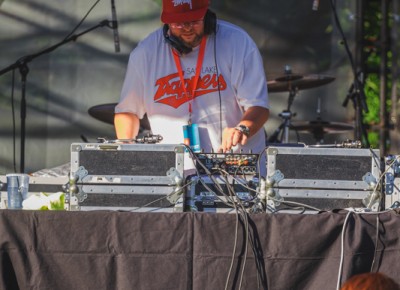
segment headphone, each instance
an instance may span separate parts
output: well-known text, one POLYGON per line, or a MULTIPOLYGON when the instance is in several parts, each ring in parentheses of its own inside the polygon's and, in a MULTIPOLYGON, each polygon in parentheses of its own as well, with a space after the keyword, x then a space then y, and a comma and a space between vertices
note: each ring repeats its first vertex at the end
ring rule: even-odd
MULTIPOLYGON (((181 55, 190 53, 192 50, 192 48, 187 46, 183 43, 176 37, 168 34, 169 27, 168 24, 164 24, 163 29, 163 33, 165 41, 181 55)), ((215 13, 208 9, 204 17, 204 34, 207 35, 215 34, 216 32, 217 22, 217 18, 215 13)))

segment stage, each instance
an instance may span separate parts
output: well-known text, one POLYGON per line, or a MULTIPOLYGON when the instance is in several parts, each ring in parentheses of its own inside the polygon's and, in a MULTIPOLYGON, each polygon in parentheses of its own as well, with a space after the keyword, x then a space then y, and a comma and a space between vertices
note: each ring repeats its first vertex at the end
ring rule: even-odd
POLYGON ((186 290, 223 289, 228 281, 228 289, 247 289, 263 289, 284 290, 291 289, 324 290, 335 289, 340 275, 342 283, 351 275, 372 270, 382 272, 400 282, 400 271, 397 266, 400 253, 399 230, 400 226, 399 211, 388 211, 376 213, 356 213, 343 210, 336 212, 324 212, 317 214, 254 214, 249 216, 248 226, 249 241, 247 255, 245 246, 246 234, 243 218, 239 216, 238 230, 236 235, 237 214, 223 213, 146 213, 103 211, 42 211, 0 210, 1 276, 0 289, 147 289, 179 289, 186 290), (234 263, 230 269, 234 247, 236 247, 234 263))

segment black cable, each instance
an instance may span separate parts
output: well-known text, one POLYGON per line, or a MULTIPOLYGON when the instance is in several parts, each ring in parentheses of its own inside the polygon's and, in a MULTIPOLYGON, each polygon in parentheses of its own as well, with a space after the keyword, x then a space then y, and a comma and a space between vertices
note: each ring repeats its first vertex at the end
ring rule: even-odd
POLYGON ((234 261, 234 259, 236 255, 237 242, 238 236, 239 220, 239 216, 237 208, 235 207, 236 210, 235 211, 236 222, 235 231, 234 243, 233 250, 231 258, 231 262, 229 268, 225 284, 225 288, 223 289, 227 290, 228 288, 229 282, 233 267, 234 261))
POLYGON ((245 254, 243 260, 243 264, 239 282, 239 290, 242 289, 242 284, 245 270, 247 263, 248 250, 249 238, 249 227, 248 214, 245 210, 242 203, 240 201, 239 203, 243 210, 242 215, 243 215, 245 231, 245 254))
POLYGON ((382 171, 382 166, 380 162, 381 159, 380 156, 377 155, 372 148, 369 148, 370 152, 374 158, 373 159, 374 163, 375 161, 375 165, 379 168, 380 174, 382 171))
MULTIPOLYGON (((228 193, 224 191, 222 187, 216 179, 214 175, 200 162, 196 154, 192 151, 190 147, 185 145, 188 149, 189 154, 191 155, 193 160, 196 160, 206 173, 206 174, 214 184, 215 188, 221 195, 226 197, 227 203, 223 200, 215 193, 216 197, 229 206, 235 208, 236 219, 236 223, 235 236, 234 245, 231 262, 228 273, 226 281, 225 289, 227 289, 232 271, 234 260, 236 253, 238 234, 239 220, 239 216, 240 212, 234 197, 235 196, 234 191, 228 182, 226 182, 226 188, 228 193), (230 200, 231 204, 228 203, 230 200)), ((206 183, 205 183, 200 175, 198 170, 196 170, 199 180, 208 191, 215 192, 210 189, 206 183)), ((246 221, 246 218, 243 219, 246 221)), ((225 175, 220 175, 223 176, 225 175)))
MULTIPOLYGON (((261 179, 261 170, 260 165, 261 167, 261 162, 263 154, 265 154, 268 147, 265 147, 260 153, 261 154, 258 154, 257 166, 258 174, 258 178, 260 182, 261 179)), ((263 165, 264 166, 266 166, 265 162, 263 165)), ((266 158, 267 160, 267 155, 266 158)))
MULTIPOLYGON (((142 208, 147 207, 152 204, 162 200, 166 199, 176 193, 176 191, 174 191, 171 193, 166 195, 161 197, 161 198, 156 199, 146 204, 139 207, 134 208, 134 209, 128 211, 136 211, 142 208)), ((194 182, 192 181, 187 183, 179 189, 182 190, 186 187, 192 184, 194 182)), ((174 204, 172 204, 165 207, 157 207, 160 208, 168 208, 176 205, 174 204)))
MULTIPOLYGON (((11 99, 12 115, 13 145, 13 166, 14 172, 17 172, 16 163, 16 128, 15 115, 14 98, 15 78, 15 69, 13 69, 12 72, 11 99)), ((97 0, 78 24, 64 39, 64 41, 70 37, 80 26, 87 17, 89 14, 98 3, 101 0, 97 0)))
MULTIPOLYGON (((373 270, 376 258, 377 251, 379 238, 379 215, 377 215, 376 218, 376 234, 375 238, 374 253, 373 259, 371 265, 370 272, 373 272, 373 270)), ((378 268, 377 270, 374 272, 378 272, 378 268)))
POLYGON ((237 203, 238 207, 238 212, 242 218, 244 226, 245 236, 245 253, 243 259, 243 264, 241 268, 241 272, 239 278, 239 290, 241 289, 245 270, 248 252, 249 236, 249 229, 248 214, 241 200, 237 197, 233 187, 229 184, 229 181, 226 175, 224 175, 224 178, 230 195, 233 196, 235 204, 235 209, 237 203))
POLYGON ((79 28, 90 13, 94 8, 101 0, 97 0, 91 7, 88 11, 80 21, 75 27, 64 39, 64 41, 70 37, 70 36, 74 34, 75 31, 79 28))
MULTIPOLYGON (((234 245, 235 250, 232 255, 231 265, 229 273, 227 277, 226 283, 226 287, 228 285, 232 269, 235 256, 236 256, 237 243, 238 237, 238 229, 239 225, 237 222, 235 232, 235 247, 234 245)), ((237 220, 239 220, 239 216, 242 216, 243 224, 244 222, 245 232, 249 232, 247 231, 246 230, 246 220, 242 214, 243 214, 240 210, 240 209, 236 203, 234 203, 235 211, 237 218, 237 220)), ((243 275, 241 275, 239 287, 240 290, 241 288, 242 279, 243 275)), ((240 257, 238 257, 238 268, 240 264, 240 257)), ((244 269, 245 264, 245 260, 244 261, 244 265, 242 268, 242 274, 244 269)), ((246 249, 247 251, 247 242, 246 244, 246 249)), ((247 252, 246 251, 246 256, 247 256, 247 252)), ((246 259, 246 257, 244 258, 245 259, 246 259)))
POLYGON ((217 79, 218 90, 220 113, 220 143, 222 144, 223 131, 222 130, 222 100, 220 87, 219 72, 217 63, 216 48, 216 43, 217 33, 218 29, 216 28, 214 36, 214 61, 216 69, 217 79))
POLYGON ((252 248, 255 260, 256 267, 257 273, 257 282, 258 288, 259 290, 262 284, 264 289, 267 289, 267 283, 264 268, 265 270, 265 263, 264 265, 263 259, 262 248, 260 244, 259 239, 256 239, 255 233, 256 227, 254 227, 252 232, 251 230, 250 233, 250 238, 251 248, 252 248), (258 243, 255 242, 258 241, 258 243))
MULTIPOLYGON (((231 183, 226 182, 226 186, 229 186, 228 190, 229 190, 234 193, 233 195, 237 197, 239 200, 240 202, 240 197, 236 195, 234 187, 236 181, 239 185, 250 191, 252 191, 255 193, 253 197, 252 195, 252 199, 245 200, 248 202, 252 202, 257 199, 258 190, 257 192, 257 190, 250 187, 245 183, 242 183, 242 181, 228 173, 228 172, 222 169, 218 169, 217 172, 218 175, 222 176, 226 175, 231 176, 232 180, 232 185, 229 184, 231 183)), ((228 197, 232 203, 234 201, 228 195, 228 197)), ((221 191, 222 196, 223 195, 226 195, 225 192, 221 191)), ((244 177, 243 179, 246 181, 247 181, 244 177)))
MULTIPOLYGON (((229 282, 233 267, 234 261, 236 254, 238 236, 239 224, 239 216, 241 213, 235 200, 234 195, 235 197, 234 189, 230 186, 229 181, 226 176, 227 175, 221 175, 224 176, 224 177, 228 193, 222 192, 228 198, 232 197, 233 202, 233 206, 235 210, 236 219, 236 223, 234 244, 234 248, 231 259, 231 262, 226 280, 225 289, 228 289, 229 282)), ((238 264, 239 262, 239 257, 238 259, 238 264)))
MULTIPOLYGON (((214 192, 216 191, 220 193, 220 195, 225 196, 223 189, 221 187, 220 189, 216 188, 214 190, 210 188, 200 175, 198 176, 200 183, 210 192, 214 193, 215 197, 217 199, 228 207, 234 208, 234 202, 230 197, 226 197, 226 201, 223 199, 216 193, 214 192)), ((216 187, 217 182, 219 187, 220 186, 218 182, 216 181, 213 181, 213 183, 216 187)))
MULTIPOLYGON (((365 101, 365 97, 362 86, 360 89, 360 83, 358 75, 351 51, 350 49, 345 35, 338 17, 336 9, 336 0, 332 0, 330 1, 334 17, 335 22, 338 29, 342 38, 343 44, 349 60, 351 67, 354 79, 352 86, 344 102, 343 106, 347 106, 348 98, 352 95, 357 94, 359 98, 360 103, 358 107, 356 104, 356 111, 355 113, 358 117, 355 119, 360 119, 356 127, 360 125, 360 129, 362 136, 363 134, 368 146, 369 146, 369 143, 365 129, 363 125, 363 121, 361 119, 361 111, 359 107, 360 106, 364 112, 368 112, 368 107, 365 101), (354 93, 352 92, 354 88, 354 93)), ((353 103, 357 103, 357 101, 353 99, 353 103)))
POLYGON ((226 202, 220 198, 214 191, 219 191, 220 195, 224 195, 224 191, 220 184, 219 183, 215 178, 215 177, 208 169, 199 159, 198 157, 193 151, 190 147, 185 144, 181 144, 187 149, 187 151, 191 157, 195 162, 195 166, 198 165, 203 169, 207 176, 208 176, 215 186, 215 190, 212 190, 203 180, 202 176, 201 176, 199 171, 196 166, 196 174, 199 180, 206 189, 210 192, 211 192, 215 193, 216 198, 217 198, 222 202, 229 207, 232 207, 232 205, 228 203, 229 199, 228 200, 227 198, 228 202, 226 202))
POLYGON ((334 0, 331 0, 330 2, 332 7, 334 18, 336 24, 342 38, 345 49, 349 59, 353 74, 355 79, 357 78, 356 70, 352 54, 349 47, 347 40, 342 28, 340 21, 339 21, 336 9, 336 4, 334 0))
MULTIPOLYGON (((195 160, 204 170, 206 174, 214 184, 217 191, 224 196, 225 196, 228 202, 231 201, 231 207, 235 208, 236 220, 235 239, 231 262, 226 280, 225 289, 227 289, 232 271, 233 267, 234 259, 236 255, 237 241, 238 237, 239 216, 241 216, 244 224, 245 238, 245 250, 244 259, 239 278, 239 289, 241 289, 243 281, 244 273, 246 266, 246 262, 248 253, 249 235, 249 227, 248 214, 241 200, 236 196, 234 188, 230 183, 227 177, 230 174, 226 174, 226 172, 220 171, 223 174, 219 175, 224 178, 227 192, 225 192, 215 177, 202 162, 200 162, 197 155, 193 152, 189 146, 185 145, 187 149, 193 160, 195 160)), ((196 170, 197 175, 200 181, 207 190, 214 193, 214 191, 210 189, 202 179, 198 170, 196 170)), ((217 198, 222 199, 216 194, 215 194, 217 198)))
MULTIPOLYGON (((189 154, 191 155, 193 160, 197 162, 200 167, 202 167, 206 174, 213 183, 216 191, 226 198, 226 202, 215 193, 204 181, 198 170, 196 172, 199 180, 207 190, 214 193, 216 197, 229 206, 235 208, 236 219, 236 223, 234 245, 231 262, 226 280, 225 289, 228 287, 232 271, 237 249, 238 232, 239 222, 239 216, 242 218, 244 226, 245 238, 244 236, 245 244, 244 243, 245 251, 239 277, 239 289, 241 289, 247 260, 249 243, 250 243, 250 235, 248 214, 244 205, 238 196, 236 195, 234 185, 231 185, 227 176, 231 176, 229 173, 219 168, 216 172, 220 173, 218 176, 222 177, 226 187, 226 192, 222 187, 220 183, 216 179, 214 174, 201 162, 196 154, 187 146, 189 154)), ((256 264, 257 268, 260 269, 260 266, 256 264)), ((236 180, 233 175, 234 182, 236 180)), ((259 280, 259 273, 257 273, 259 280)), ((254 247, 252 251, 255 251, 254 247)), ((238 169, 240 169, 239 165, 238 169)))

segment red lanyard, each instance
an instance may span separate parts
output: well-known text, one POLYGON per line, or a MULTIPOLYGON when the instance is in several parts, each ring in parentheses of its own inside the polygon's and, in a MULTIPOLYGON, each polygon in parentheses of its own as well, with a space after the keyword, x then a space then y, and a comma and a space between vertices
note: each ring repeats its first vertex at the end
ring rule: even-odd
POLYGON ((171 48, 174 59, 179 75, 181 83, 182 86, 186 97, 192 100, 189 103, 189 124, 191 124, 192 108, 192 102, 194 98, 195 91, 197 87, 198 82, 200 75, 201 70, 205 52, 206 42, 206 38, 207 37, 203 36, 200 46, 196 67, 196 74, 195 76, 193 85, 191 95, 188 95, 185 83, 183 76, 183 73, 181 64, 180 59, 176 52, 171 48))

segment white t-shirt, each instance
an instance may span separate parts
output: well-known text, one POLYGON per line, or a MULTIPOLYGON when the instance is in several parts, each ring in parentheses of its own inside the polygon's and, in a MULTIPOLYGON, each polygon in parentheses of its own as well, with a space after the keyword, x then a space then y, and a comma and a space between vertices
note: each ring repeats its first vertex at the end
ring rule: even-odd
MULTIPOLYGON (((192 102, 192 123, 196 123, 199 127, 201 148, 206 152, 217 151, 221 143, 221 132, 220 128, 235 127, 241 119, 244 110, 253 106, 269 108, 265 74, 260 53, 256 45, 244 30, 232 24, 218 20, 216 35, 208 35, 202 68, 194 98, 192 102)), ((131 53, 119 103, 115 108, 116 113, 128 112, 136 114, 141 119, 146 112, 148 117, 153 134, 161 134, 164 144, 176 144, 183 143, 183 126, 188 124, 189 116, 189 103, 185 95, 172 53, 171 46, 167 44, 164 38, 162 28, 160 28, 141 41, 131 53)), ((195 47, 191 53, 180 56, 180 61, 184 75, 185 82, 195 77, 199 47, 195 47)), ((248 153, 250 149, 254 153, 260 153, 265 147, 265 132, 261 130, 251 137, 245 146, 236 146, 235 151, 243 149, 243 153, 248 153)), ((190 88, 186 91, 191 92, 190 88)))

